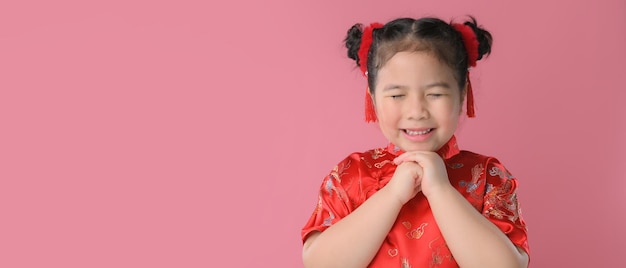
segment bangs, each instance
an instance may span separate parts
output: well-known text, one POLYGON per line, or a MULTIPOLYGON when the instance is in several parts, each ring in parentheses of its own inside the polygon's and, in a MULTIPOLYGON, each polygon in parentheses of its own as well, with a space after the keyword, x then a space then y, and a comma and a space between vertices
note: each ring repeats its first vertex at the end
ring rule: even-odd
MULTIPOLYGON (((431 53, 442 63, 454 70, 457 64, 454 59, 456 58, 453 49, 450 49, 449 45, 441 40, 433 39, 435 40, 430 40, 418 38, 412 35, 409 35, 401 39, 393 41, 383 42, 377 47, 374 59, 374 65, 377 71, 381 68, 396 54, 400 52, 424 52, 431 53)), ((461 86, 464 84, 456 72, 453 74, 461 86)))

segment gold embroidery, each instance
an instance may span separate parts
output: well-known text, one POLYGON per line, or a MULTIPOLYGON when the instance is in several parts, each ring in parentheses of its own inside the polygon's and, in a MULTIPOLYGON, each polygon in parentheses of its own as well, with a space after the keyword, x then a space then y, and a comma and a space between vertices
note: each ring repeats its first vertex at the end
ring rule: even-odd
POLYGON ((496 176, 500 177, 502 179, 506 178, 508 179, 512 179, 513 177, 511 173, 507 170, 503 170, 497 167, 492 167, 490 171, 489 172, 490 175, 495 177, 496 176))
POLYGON ((321 196, 318 196, 318 202, 316 208, 314 212, 314 214, 318 214, 322 209, 322 201, 321 196))
POLYGON ((482 182, 481 178, 484 173, 483 171, 485 170, 482 164, 476 164, 471 170, 471 177, 472 177, 471 181, 467 181, 463 180, 459 181, 459 186, 464 187, 466 187, 466 191, 472 199, 477 200, 481 200, 483 195, 479 195, 476 191, 480 188, 479 187, 482 183, 482 182))
POLYGON ((411 267, 410 263, 409 263, 407 258, 402 258, 402 268, 411 268, 411 267))
POLYGON ((413 239, 420 239, 424 233, 424 228, 429 224, 427 223, 422 223, 418 228, 411 230, 405 234, 410 238, 413 239))
POLYGON ((335 166, 331 171, 327 177, 324 182, 324 188, 328 193, 332 197, 335 193, 340 200, 347 200, 346 192, 341 189, 341 181, 342 181, 341 177, 348 173, 346 172, 350 167, 351 161, 347 159, 347 161, 335 166), (334 184, 336 180, 339 184, 339 188, 334 184))
POLYGON ((490 215, 498 219, 503 219, 505 218, 512 222, 516 222, 519 217, 519 211, 517 197, 516 193, 508 194, 511 190, 513 186, 511 180, 506 180, 500 186, 489 185, 489 190, 485 198, 485 206, 486 210, 483 212, 486 216, 490 215))
POLYGON ((480 164, 475 166, 474 166, 471 171, 472 175, 472 183, 476 184, 478 180, 481 176, 483 173, 484 169, 482 164, 480 164))
POLYGON ((365 157, 361 156, 360 158, 363 163, 365 163, 365 164, 370 170, 372 167, 372 166, 370 162, 371 161, 368 161, 365 157))
POLYGON ((346 164, 342 164, 340 169, 340 165, 336 165, 330 173, 329 176, 330 177, 333 179, 338 180, 336 181, 341 182, 341 176, 343 176, 346 170, 349 169, 351 162, 350 160, 349 160, 344 163, 346 164))
POLYGON ((393 162, 392 160, 384 160, 384 161, 374 164, 375 167, 380 169, 381 168, 385 165, 390 163, 394 163, 393 162))
POLYGON ((389 248, 388 253, 390 257, 394 257, 397 256, 398 252, 398 249, 396 248, 394 249, 390 249, 389 248))
POLYGON ((451 254, 451 253, 444 240, 438 241, 441 238, 439 237, 429 242, 429 247, 432 251, 432 258, 431 262, 430 267, 439 267, 439 265, 443 263, 445 259, 452 260, 453 258, 451 254))
POLYGON ((376 160, 377 159, 386 155, 384 152, 386 151, 382 148, 378 148, 373 150, 371 155, 372 159, 376 160))

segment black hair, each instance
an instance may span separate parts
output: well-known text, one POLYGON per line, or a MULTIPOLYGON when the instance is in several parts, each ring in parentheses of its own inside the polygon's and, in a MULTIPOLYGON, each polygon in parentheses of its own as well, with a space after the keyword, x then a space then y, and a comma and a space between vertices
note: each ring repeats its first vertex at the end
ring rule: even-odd
MULTIPOLYGON (((452 69, 461 90, 463 90, 467 80, 468 60, 468 54, 465 48, 461 34, 449 23, 437 18, 425 17, 420 19, 406 18, 400 18, 389 22, 381 28, 374 29, 372 35, 372 43, 368 53, 367 69, 368 84, 373 97, 378 70, 396 53, 404 51, 429 51, 442 62, 452 69)), ((478 60, 491 53, 492 37, 490 33, 479 26, 474 18, 470 16, 463 24, 470 26, 473 30, 479 43, 478 50, 478 60)), ((359 59, 358 52, 361 45, 361 38, 363 34, 363 25, 359 23, 349 29, 344 40, 348 57, 356 61, 357 66, 359 66, 359 59)))

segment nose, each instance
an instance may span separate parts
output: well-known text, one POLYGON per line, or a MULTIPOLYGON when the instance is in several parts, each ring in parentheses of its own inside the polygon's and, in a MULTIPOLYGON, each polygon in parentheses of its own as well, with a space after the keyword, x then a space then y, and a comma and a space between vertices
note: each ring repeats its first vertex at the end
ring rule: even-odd
POLYGON ((405 104, 405 114, 407 119, 414 120, 420 120, 428 118, 429 115, 428 110, 427 103, 424 98, 420 96, 417 96, 408 100, 405 104))

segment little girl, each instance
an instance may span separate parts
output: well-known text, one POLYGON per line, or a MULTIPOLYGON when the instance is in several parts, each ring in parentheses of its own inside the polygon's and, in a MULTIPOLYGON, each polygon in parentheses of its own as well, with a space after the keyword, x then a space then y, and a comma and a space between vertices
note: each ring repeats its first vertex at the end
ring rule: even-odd
POLYGON ((474 116, 469 70, 485 55, 490 53, 492 41, 490 33, 478 26, 474 18, 462 24, 454 23, 449 24, 437 18, 400 18, 385 24, 355 25, 349 30, 345 41, 349 57, 355 60, 368 81, 366 97, 366 121, 377 122, 383 134, 390 142, 386 147, 348 155, 323 180, 316 209, 302 230, 303 248, 303 260, 306 267, 499 267, 527 267, 529 261, 526 224, 521 217, 516 192, 519 183, 496 158, 459 149, 454 134, 466 100, 468 117, 474 116))

